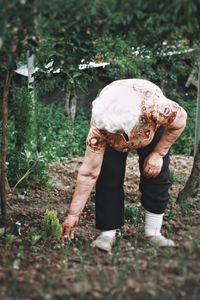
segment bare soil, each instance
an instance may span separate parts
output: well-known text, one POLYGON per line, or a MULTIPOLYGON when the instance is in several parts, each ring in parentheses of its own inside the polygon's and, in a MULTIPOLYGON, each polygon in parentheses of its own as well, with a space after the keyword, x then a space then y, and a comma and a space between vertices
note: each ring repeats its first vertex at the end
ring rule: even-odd
POLYGON ((35 245, 31 245, 28 233, 31 227, 35 227, 42 232, 42 226, 43 216, 46 209, 52 209, 57 211, 61 224, 67 214, 72 197, 78 169, 83 158, 76 158, 67 164, 55 163, 51 164, 52 170, 50 174, 54 182, 54 188, 36 188, 32 190, 23 190, 8 194, 8 213, 10 217, 10 225, 18 221, 21 223, 21 234, 13 241, 0 234, 0 300, 17 299, 92 299, 170 299, 190 299, 195 300, 200 299, 200 206, 198 197, 180 205, 176 204, 176 197, 186 181, 191 171, 193 161, 192 157, 174 156, 171 159, 171 179, 173 183, 170 192, 171 198, 166 213, 162 233, 174 239, 177 246, 173 248, 158 248, 151 244, 144 238, 143 231, 144 212, 139 201, 140 194, 138 190, 139 176, 137 157, 128 157, 125 185, 125 213, 126 221, 119 234, 111 256, 89 245, 99 232, 95 228, 95 221, 94 190, 81 217, 75 240, 63 246, 57 243, 41 238, 35 245))

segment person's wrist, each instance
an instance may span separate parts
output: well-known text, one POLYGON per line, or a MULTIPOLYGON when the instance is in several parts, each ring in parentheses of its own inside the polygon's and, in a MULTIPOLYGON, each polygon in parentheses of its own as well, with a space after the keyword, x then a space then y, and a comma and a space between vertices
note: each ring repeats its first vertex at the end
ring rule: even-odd
POLYGON ((69 212, 68 216, 75 217, 79 217, 80 215, 80 213, 76 212, 78 213, 72 212, 69 211, 69 212))
POLYGON ((165 155, 164 151, 160 151, 156 149, 154 149, 152 153, 157 156, 163 158, 166 154, 165 155))

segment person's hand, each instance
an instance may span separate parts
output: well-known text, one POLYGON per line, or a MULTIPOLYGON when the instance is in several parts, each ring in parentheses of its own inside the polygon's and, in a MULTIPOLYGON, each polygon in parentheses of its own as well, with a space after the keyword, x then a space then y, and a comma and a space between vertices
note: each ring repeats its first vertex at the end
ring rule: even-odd
POLYGON ((79 220, 79 216, 75 215, 69 214, 65 220, 62 225, 61 242, 64 243, 65 241, 65 239, 74 239, 74 234, 76 225, 77 225, 79 220))
POLYGON ((158 176, 161 171, 163 164, 163 158, 160 154, 156 152, 151 152, 146 158, 144 162, 143 169, 143 175, 146 177, 154 177, 158 176))

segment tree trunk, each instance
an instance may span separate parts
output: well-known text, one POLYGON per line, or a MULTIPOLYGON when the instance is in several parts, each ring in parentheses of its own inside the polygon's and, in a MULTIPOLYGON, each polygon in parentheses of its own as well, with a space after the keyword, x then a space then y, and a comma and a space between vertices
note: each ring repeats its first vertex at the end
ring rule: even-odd
POLYGON ((1 207, 2 221, 3 225, 6 225, 7 216, 6 209, 6 187, 5 189, 6 183, 6 164, 7 144, 7 133, 8 113, 8 99, 10 83, 12 75, 12 73, 8 71, 6 74, 4 82, 3 91, 2 112, 2 127, 1 156, 1 170, 0 187, 1 207))
POLYGON ((177 203, 179 203, 183 201, 185 201, 189 198, 197 196, 200 191, 200 140, 198 146, 196 153, 193 164, 193 167, 189 178, 186 183, 185 187, 183 189, 179 194, 177 199, 177 203))
POLYGON ((196 153, 200 139, 200 60, 198 63, 198 77, 197 84, 198 82, 197 87, 197 101, 196 118, 195 135, 195 140, 194 151, 194 155, 195 157, 196 153))

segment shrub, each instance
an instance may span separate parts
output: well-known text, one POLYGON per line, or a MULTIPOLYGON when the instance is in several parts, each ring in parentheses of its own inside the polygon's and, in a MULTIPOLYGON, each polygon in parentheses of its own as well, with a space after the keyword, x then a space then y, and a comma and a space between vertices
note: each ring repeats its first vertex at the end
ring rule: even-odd
POLYGON ((85 142, 89 127, 89 122, 86 118, 82 112, 78 112, 77 116, 74 123, 70 118, 66 117, 64 109, 62 105, 57 103, 47 105, 40 105, 38 116, 38 150, 43 152, 45 156, 48 161, 58 161, 63 159, 63 157, 71 158, 75 156, 83 156, 85 149, 85 142))
POLYGON ((186 127, 181 135, 177 140, 173 146, 171 150, 171 154, 176 154, 193 155, 194 148, 195 130, 196 110, 196 98, 195 100, 183 101, 180 100, 179 103, 184 107, 187 112, 188 115, 186 127))
POLYGON ((58 241, 60 239, 61 231, 61 226, 59 220, 57 216, 57 212, 54 210, 46 210, 44 216, 43 222, 44 234, 46 237, 50 238, 54 241, 58 241))

